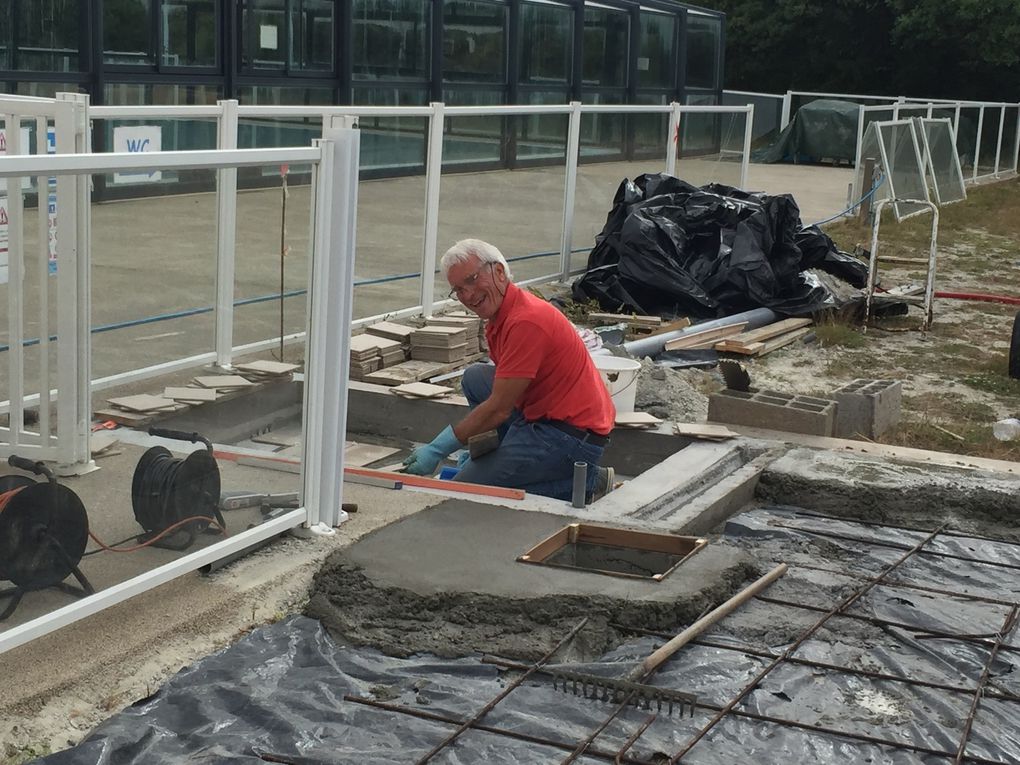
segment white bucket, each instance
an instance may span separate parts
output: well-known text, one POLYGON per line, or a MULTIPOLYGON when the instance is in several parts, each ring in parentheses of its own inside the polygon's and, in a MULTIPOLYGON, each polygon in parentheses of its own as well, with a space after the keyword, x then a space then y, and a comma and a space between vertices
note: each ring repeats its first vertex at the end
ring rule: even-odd
POLYGON ((632 359, 609 355, 593 355, 593 361, 608 389, 617 411, 623 413, 633 412, 634 410, 638 374, 641 368, 641 363, 632 359))

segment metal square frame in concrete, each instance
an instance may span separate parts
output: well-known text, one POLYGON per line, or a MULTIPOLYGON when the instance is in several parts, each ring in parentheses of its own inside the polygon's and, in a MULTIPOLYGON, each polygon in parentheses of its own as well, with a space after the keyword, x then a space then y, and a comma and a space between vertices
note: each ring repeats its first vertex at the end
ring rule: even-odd
POLYGON ((947 118, 938 119, 928 118, 918 118, 919 132, 923 143, 925 161, 936 203, 941 206, 965 200, 967 196, 966 187, 956 146, 956 139, 951 120, 947 118))
MULTIPOLYGON (((357 191, 359 133, 330 122, 322 139, 311 148, 96 154, 78 153, 0 157, 0 178, 31 176, 71 180, 57 186, 67 214, 58 218, 57 242, 64 242, 69 256, 62 267, 74 278, 63 283, 76 308, 72 315, 78 346, 65 344, 59 348, 61 369, 72 370, 60 378, 58 404, 68 406, 85 401, 70 430, 58 428, 56 455, 68 450, 60 441, 71 439, 79 461, 72 467, 88 468, 91 412, 89 369, 90 347, 87 320, 90 310, 88 247, 88 176, 94 173, 172 169, 223 169, 301 162, 315 167, 312 231, 313 251, 308 290, 310 298, 303 427, 304 459, 301 475, 301 506, 285 514, 0 633, 0 653, 11 649, 300 525, 330 533, 342 516, 343 458, 346 406, 357 191), (75 261, 74 243, 84 245, 84 256, 75 261)), ((26 448, 10 430, 0 435, 0 454, 26 448)), ((0 101, 0 105, 32 111, 43 99, 24 102, 0 101)), ((27 397, 20 395, 9 403, 19 413, 27 397)), ((20 218, 11 218, 11 230, 22 225, 20 204, 14 203, 20 218)), ((73 132, 74 119, 62 126, 73 132)))

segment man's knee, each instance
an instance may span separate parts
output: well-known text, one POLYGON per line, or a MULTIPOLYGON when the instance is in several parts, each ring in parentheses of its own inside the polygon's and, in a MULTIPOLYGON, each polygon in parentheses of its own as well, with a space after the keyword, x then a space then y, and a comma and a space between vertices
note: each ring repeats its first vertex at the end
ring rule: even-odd
POLYGON ((495 371, 495 367, 490 364, 475 363, 466 368, 462 378, 461 385, 463 393, 473 405, 481 402, 488 398, 492 391, 495 371))

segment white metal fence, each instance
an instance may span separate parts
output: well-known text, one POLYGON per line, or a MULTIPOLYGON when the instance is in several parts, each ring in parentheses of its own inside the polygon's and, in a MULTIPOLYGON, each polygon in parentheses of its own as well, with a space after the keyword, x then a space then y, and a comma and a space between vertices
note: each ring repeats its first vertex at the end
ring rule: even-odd
MULTIPOLYGON (((582 119, 589 115, 658 115, 665 119, 666 133, 660 136, 665 173, 682 173, 685 161, 678 149, 678 141, 695 133, 715 136, 701 155, 727 169, 736 167, 735 185, 746 186, 754 110, 753 105, 727 107, 672 104, 658 105, 583 105, 578 102, 562 105, 451 107, 439 102, 425 107, 359 107, 241 106, 235 101, 220 101, 214 106, 96 106, 89 110, 90 120, 216 120, 217 149, 228 150, 237 147, 239 126, 244 120, 289 118, 317 121, 344 118, 360 121, 375 118, 423 119, 427 120, 424 215, 422 226, 422 249, 419 263, 420 285, 416 304, 357 319, 353 326, 363 326, 383 319, 429 315, 450 302, 436 296, 435 281, 444 162, 444 135, 450 119, 492 117, 543 117, 556 114, 566 118, 561 230, 555 268, 521 283, 530 284, 560 280, 571 274, 570 257, 575 250, 574 223, 579 162, 582 155, 582 119)), ((268 349, 280 343, 278 336, 240 346, 233 346, 233 293, 235 262, 236 206, 232 205, 237 182, 236 170, 220 169, 217 188, 216 325, 214 350, 94 380, 93 389, 97 389, 213 362, 227 368, 234 356, 268 349)), ((288 342, 302 339, 303 332, 282 338, 288 342)))
MULTIPOLYGON (((333 118, 324 125, 323 138, 310 148, 223 150, 147 153, 68 153, 0 157, 0 178, 8 179, 10 195, 9 228, 13 232, 24 223, 20 177, 40 177, 39 189, 46 189, 49 178, 55 177, 58 197, 55 226, 58 245, 58 289, 60 300, 70 302, 57 327, 58 385, 52 392, 44 375, 37 403, 57 399, 60 410, 55 434, 32 445, 17 423, 0 435, 0 454, 17 454, 35 459, 74 459, 73 468, 88 469, 90 426, 89 389, 90 337, 87 320, 91 297, 89 287, 88 176, 96 173, 205 168, 222 172, 242 167, 301 162, 313 166, 314 213, 311 223, 312 259, 309 283, 309 333, 306 357, 301 507, 276 518, 16 627, 0 632, 0 653, 300 524, 335 526, 340 517, 352 294, 359 131, 341 128, 333 118), (75 416, 62 416, 65 407, 75 416)), ((9 127, 27 119, 55 119, 58 148, 75 145, 71 138, 84 138, 85 96, 76 96, 49 102, 8 98, 0 99, 0 106, 9 127)), ((13 389, 8 410, 21 416, 26 399, 15 381, 23 379, 22 336, 11 337, 9 361, 13 389)), ((11 247, 10 323, 13 328, 23 327, 22 302, 17 299, 20 246, 11 247)))

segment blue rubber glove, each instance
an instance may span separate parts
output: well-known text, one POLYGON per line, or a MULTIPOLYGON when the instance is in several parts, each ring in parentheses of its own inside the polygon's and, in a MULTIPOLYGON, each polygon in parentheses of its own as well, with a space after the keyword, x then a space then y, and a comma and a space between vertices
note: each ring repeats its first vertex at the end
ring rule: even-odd
POLYGON ((454 433, 452 426, 448 426, 429 443, 420 447, 404 460, 405 472, 415 475, 434 475, 441 461, 455 451, 463 446, 454 433))

